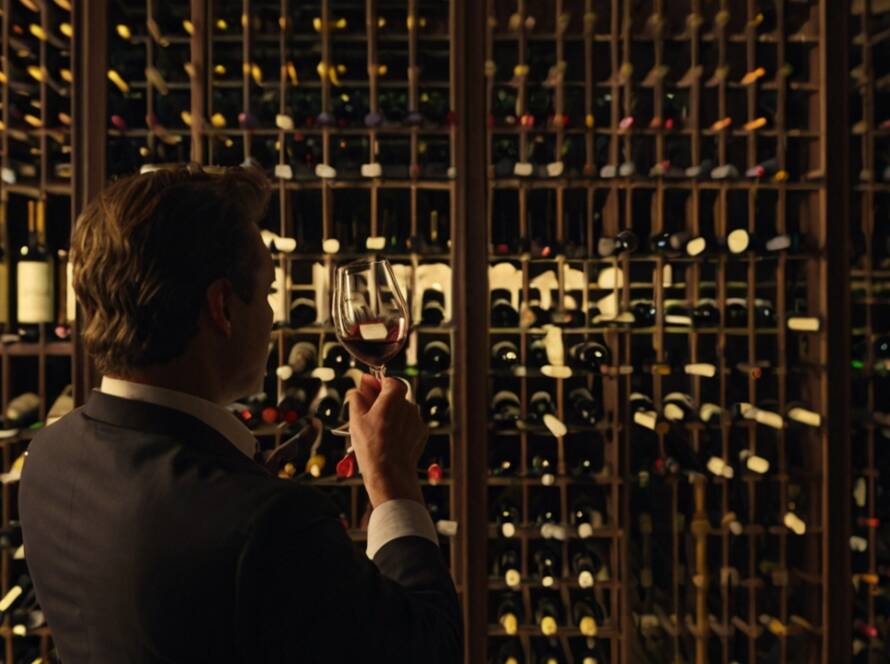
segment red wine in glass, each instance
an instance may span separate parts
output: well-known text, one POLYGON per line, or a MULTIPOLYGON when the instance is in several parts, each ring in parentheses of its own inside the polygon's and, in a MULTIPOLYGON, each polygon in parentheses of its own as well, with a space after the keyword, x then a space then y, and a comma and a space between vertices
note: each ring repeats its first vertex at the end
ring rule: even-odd
POLYGON ((347 335, 340 337, 341 343, 353 357, 372 368, 378 368, 383 367, 398 354, 405 342, 406 332, 403 319, 392 322, 387 328, 387 322, 379 320, 365 322, 351 326, 347 335))

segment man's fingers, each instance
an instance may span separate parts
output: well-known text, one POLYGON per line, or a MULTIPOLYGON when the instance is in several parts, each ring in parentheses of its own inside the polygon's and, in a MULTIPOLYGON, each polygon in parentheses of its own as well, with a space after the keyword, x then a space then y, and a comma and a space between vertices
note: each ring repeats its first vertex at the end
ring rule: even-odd
POLYGON ((365 415, 369 411, 373 404, 373 400, 369 400, 365 394, 360 389, 353 389, 348 391, 346 396, 349 404, 349 418, 351 422, 356 417, 365 415))
POLYGON ((389 408, 391 404, 404 400, 407 389, 406 385, 400 380, 393 378, 383 378, 381 390, 374 404, 375 409, 385 410, 389 408))
POLYGON ((361 380, 358 388, 369 402, 375 401, 381 390, 380 382, 370 374, 362 374, 361 380))

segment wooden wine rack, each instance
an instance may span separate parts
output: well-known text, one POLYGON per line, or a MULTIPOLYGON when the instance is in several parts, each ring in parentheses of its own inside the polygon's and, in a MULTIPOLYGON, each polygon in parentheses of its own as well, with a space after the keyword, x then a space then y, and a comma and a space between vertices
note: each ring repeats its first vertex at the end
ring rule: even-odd
MULTIPOLYGON (((436 339, 451 347, 452 369, 434 375, 411 363, 393 365, 420 399, 434 385, 450 390, 451 422, 433 432, 427 453, 446 469, 437 487, 424 480, 424 492, 458 528, 441 541, 463 604, 467 663, 494 661, 502 644, 516 639, 528 662, 548 643, 535 619, 537 600, 552 591, 561 612, 554 642, 568 662, 582 662, 589 645, 600 661, 755 662, 771 652, 777 660, 846 661, 853 638, 852 602, 870 626, 879 621, 873 595, 850 590, 850 571, 876 573, 876 529, 868 530, 868 560, 849 557, 851 477, 866 476, 868 516, 876 517, 880 427, 866 425, 849 454, 851 401, 830 391, 867 377, 867 414, 879 408, 881 376, 849 374, 849 338, 877 335, 884 268, 864 258, 850 271, 848 230, 861 227, 871 257, 888 195, 886 183, 858 181, 856 158, 850 159, 846 98, 861 98, 864 123, 852 133, 865 160, 887 145, 888 130, 880 128, 879 64, 870 36, 848 44, 848 33, 869 35, 878 0, 864 0, 860 12, 826 0, 552 0, 408 0, 74 1, 70 16, 53 0, 43 0, 34 13, 20 0, 3 0, 3 73, 12 82, 14 25, 38 22, 47 32, 63 14, 71 24, 71 128, 61 131, 72 151, 70 182, 53 177, 52 138, 44 129, 29 129, 37 178, 1 185, 7 253, 22 243, 25 198, 65 198, 68 210, 49 219, 65 228, 110 179, 148 164, 192 160, 211 167, 255 160, 273 180, 273 200, 262 228, 299 240, 296 252, 273 254, 284 287, 283 311, 342 263, 366 255, 365 238, 383 238, 386 248, 373 251, 404 267, 408 285, 425 264, 450 265, 450 316, 440 325, 415 327, 417 350, 436 339), (535 277, 554 271, 556 304, 572 297, 585 322, 559 328, 565 349, 582 340, 600 340, 611 350, 611 365, 557 379, 528 366, 529 344, 545 332, 534 325, 495 329, 489 321, 488 271, 503 262, 519 270, 518 303, 531 303, 535 277), (790 251, 667 257, 649 252, 649 236, 666 231, 706 235, 712 244, 739 228, 761 239, 786 233, 803 239, 790 251), (663 397, 678 390, 723 409, 718 424, 676 423, 649 431, 634 422, 630 394, 645 392, 660 413, 663 397), (487 415, 492 395, 503 388, 517 391, 524 420, 534 393, 547 390, 568 433, 557 437, 534 425, 497 431, 487 415), (606 615, 591 643, 571 616, 572 602, 584 592, 572 578, 570 554, 591 541, 607 568, 590 591, 606 615), (544 540, 534 523, 537 502, 551 500, 565 525, 575 498, 584 493, 602 504, 603 523, 583 542, 570 527, 566 540, 544 540), (733 297, 745 301, 744 327, 667 325, 663 309, 673 300, 696 301, 711 298, 723 316, 733 297), (520 551, 519 624, 515 637, 497 623, 496 607, 506 588, 492 568, 504 546, 520 551), (822 416, 819 427, 787 426, 779 430, 729 415, 739 401, 782 414, 796 401, 822 416), (679 450, 696 457, 711 453, 736 469, 732 480, 708 473, 662 473, 660 464, 679 450), (654 324, 640 328, 589 313, 609 295, 617 315, 642 298, 655 303, 654 324), (505 492, 518 500, 522 523, 513 539, 502 538, 491 524, 493 507, 505 492), (569 393, 581 385, 591 390, 603 410, 596 427, 573 423, 569 393), (501 339, 516 342, 525 371, 512 374, 490 369, 490 346, 501 339), (626 229, 637 233, 640 250, 615 257, 599 257, 597 243, 626 229), (556 552, 561 566, 553 589, 535 579, 534 553, 544 545, 556 552), (736 166, 738 177, 649 172, 665 161, 682 170, 705 163, 736 166), (796 508, 808 527, 798 536, 781 524, 799 487, 808 500, 796 508), (544 487, 531 466, 534 455, 552 456, 557 479, 544 487), (716 378, 684 375, 676 358, 715 363, 716 378), (517 476, 493 477, 488 464, 501 451, 518 463, 517 476), (795 311, 821 320, 817 332, 795 333, 784 322, 795 311), (767 476, 743 470, 742 448, 771 461, 767 476), (593 478, 575 479, 569 472, 581 455, 590 455, 599 470, 593 478), (865 292, 865 326, 850 307, 850 281, 865 292), (746 170, 771 158, 783 176, 747 177, 746 170), (755 325, 757 299, 770 300, 775 323, 755 325), (558 250, 546 256, 517 241, 538 235, 558 250), (845 80, 859 53, 864 63, 861 86, 845 80), (429 242, 433 209, 446 244, 429 242), (736 510, 742 532, 733 535, 724 515, 736 510), (584 276, 580 290, 564 280, 567 268, 584 276), (760 377, 737 368, 769 360, 760 377), (379 176, 361 175, 361 164, 380 164, 379 176), (631 160, 637 173, 607 175, 631 160)), ((79 406, 100 379, 84 357, 75 325, 74 342, 1 345, 2 405, 27 388, 40 393, 45 407, 68 381, 79 406), (67 363, 62 377, 47 372, 57 360, 67 363)), ((296 341, 310 341, 320 353, 335 337, 321 305, 318 320, 298 329, 276 328, 267 392, 280 397, 289 386, 274 373, 296 341)), ((314 481, 343 506, 352 538, 362 543, 366 500, 359 479, 314 481)), ((17 662, 32 647, 51 662, 50 629, 14 636, 8 616, 2 626, 6 662, 17 662)), ((2 89, 4 173, 11 160, 13 84, 2 89)), ((24 565, 2 550, 0 589, 6 592, 24 565)), ((4 470, 25 449, 30 433, 2 443, 4 470)), ((15 484, 3 485, 3 526, 16 517, 15 484)), ((254 432, 266 448, 281 441, 284 430, 269 425, 254 432)), ((58 67, 47 42, 34 39, 41 66, 58 67)))
POLYGON ((887 268, 886 223, 890 201, 890 172, 885 176, 883 171, 890 162, 890 126, 886 78, 889 73, 887 31, 890 27, 886 7, 868 1, 851 3, 847 72, 851 79, 849 105, 851 196, 850 239, 853 259, 850 280, 852 348, 851 435, 853 499, 851 523, 851 551, 853 578, 852 625, 854 662, 871 662, 887 656, 879 638, 869 638, 871 628, 883 630, 886 618, 881 605, 881 584, 870 579, 880 574, 882 563, 881 521, 887 514, 881 503, 880 489, 886 478, 887 458, 882 449, 886 428, 880 414, 886 411, 886 360, 876 354, 876 343, 887 331, 887 268), (856 541, 864 543, 865 549, 853 545, 856 541))

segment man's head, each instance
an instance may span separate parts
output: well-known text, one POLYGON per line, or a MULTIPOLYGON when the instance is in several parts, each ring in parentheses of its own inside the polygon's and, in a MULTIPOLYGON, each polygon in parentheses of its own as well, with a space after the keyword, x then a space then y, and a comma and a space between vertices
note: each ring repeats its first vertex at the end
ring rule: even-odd
POLYGON ((262 242, 257 223, 267 208, 270 194, 265 176, 252 169, 232 168, 220 173, 209 173, 193 164, 131 176, 116 181, 86 208, 76 224, 72 240, 73 286, 82 309, 81 332, 85 348, 102 374, 188 391, 222 404, 261 389, 273 316, 267 297, 274 275, 274 262, 262 242))

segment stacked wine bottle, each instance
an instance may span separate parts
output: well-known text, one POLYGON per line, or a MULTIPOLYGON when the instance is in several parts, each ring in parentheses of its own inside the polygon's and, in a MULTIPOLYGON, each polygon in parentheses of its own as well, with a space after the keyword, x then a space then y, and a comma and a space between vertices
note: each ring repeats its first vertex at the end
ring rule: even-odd
POLYGON ((886 523, 887 511, 883 504, 890 461, 885 451, 890 431, 890 404, 887 399, 890 346, 890 301, 887 297, 890 286, 890 241, 887 222, 890 217, 890 58, 890 6, 879 2, 853 2, 849 19, 850 112, 851 180, 854 184, 850 227, 852 248, 851 265, 852 388, 851 392, 852 512, 851 524, 853 656, 855 663, 886 660, 888 631, 887 575, 890 562, 890 537, 886 523))
POLYGON ((818 2, 629 2, 489 0, 485 61, 487 87, 491 357, 489 658, 493 662, 680 661, 785 661, 801 657, 822 645, 821 577, 816 554, 821 543, 821 468, 823 359, 821 353, 824 222, 816 212, 824 175, 819 130, 820 15, 818 2))
POLYGON ((67 259, 72 225, 72 156, 74 71, 72 61, 74 34, 71 3, 62 0, 51 2, 11 2, 4 6, 0 20, 3 48, 0 88, 2 105, 0 176, 0 362, 3 366, 0 393, 0 453, 2 457, 2 522, 0 526, 0 633, 3 637, 3 662, 51 661, 53 651, 49 632, 31 584, 17 516, 17 487, 29 440, 41 427, 49 425, 72 409, 76 397, 81 398, 79 381, 80 369, 72 340, 76 309, 67 259))

